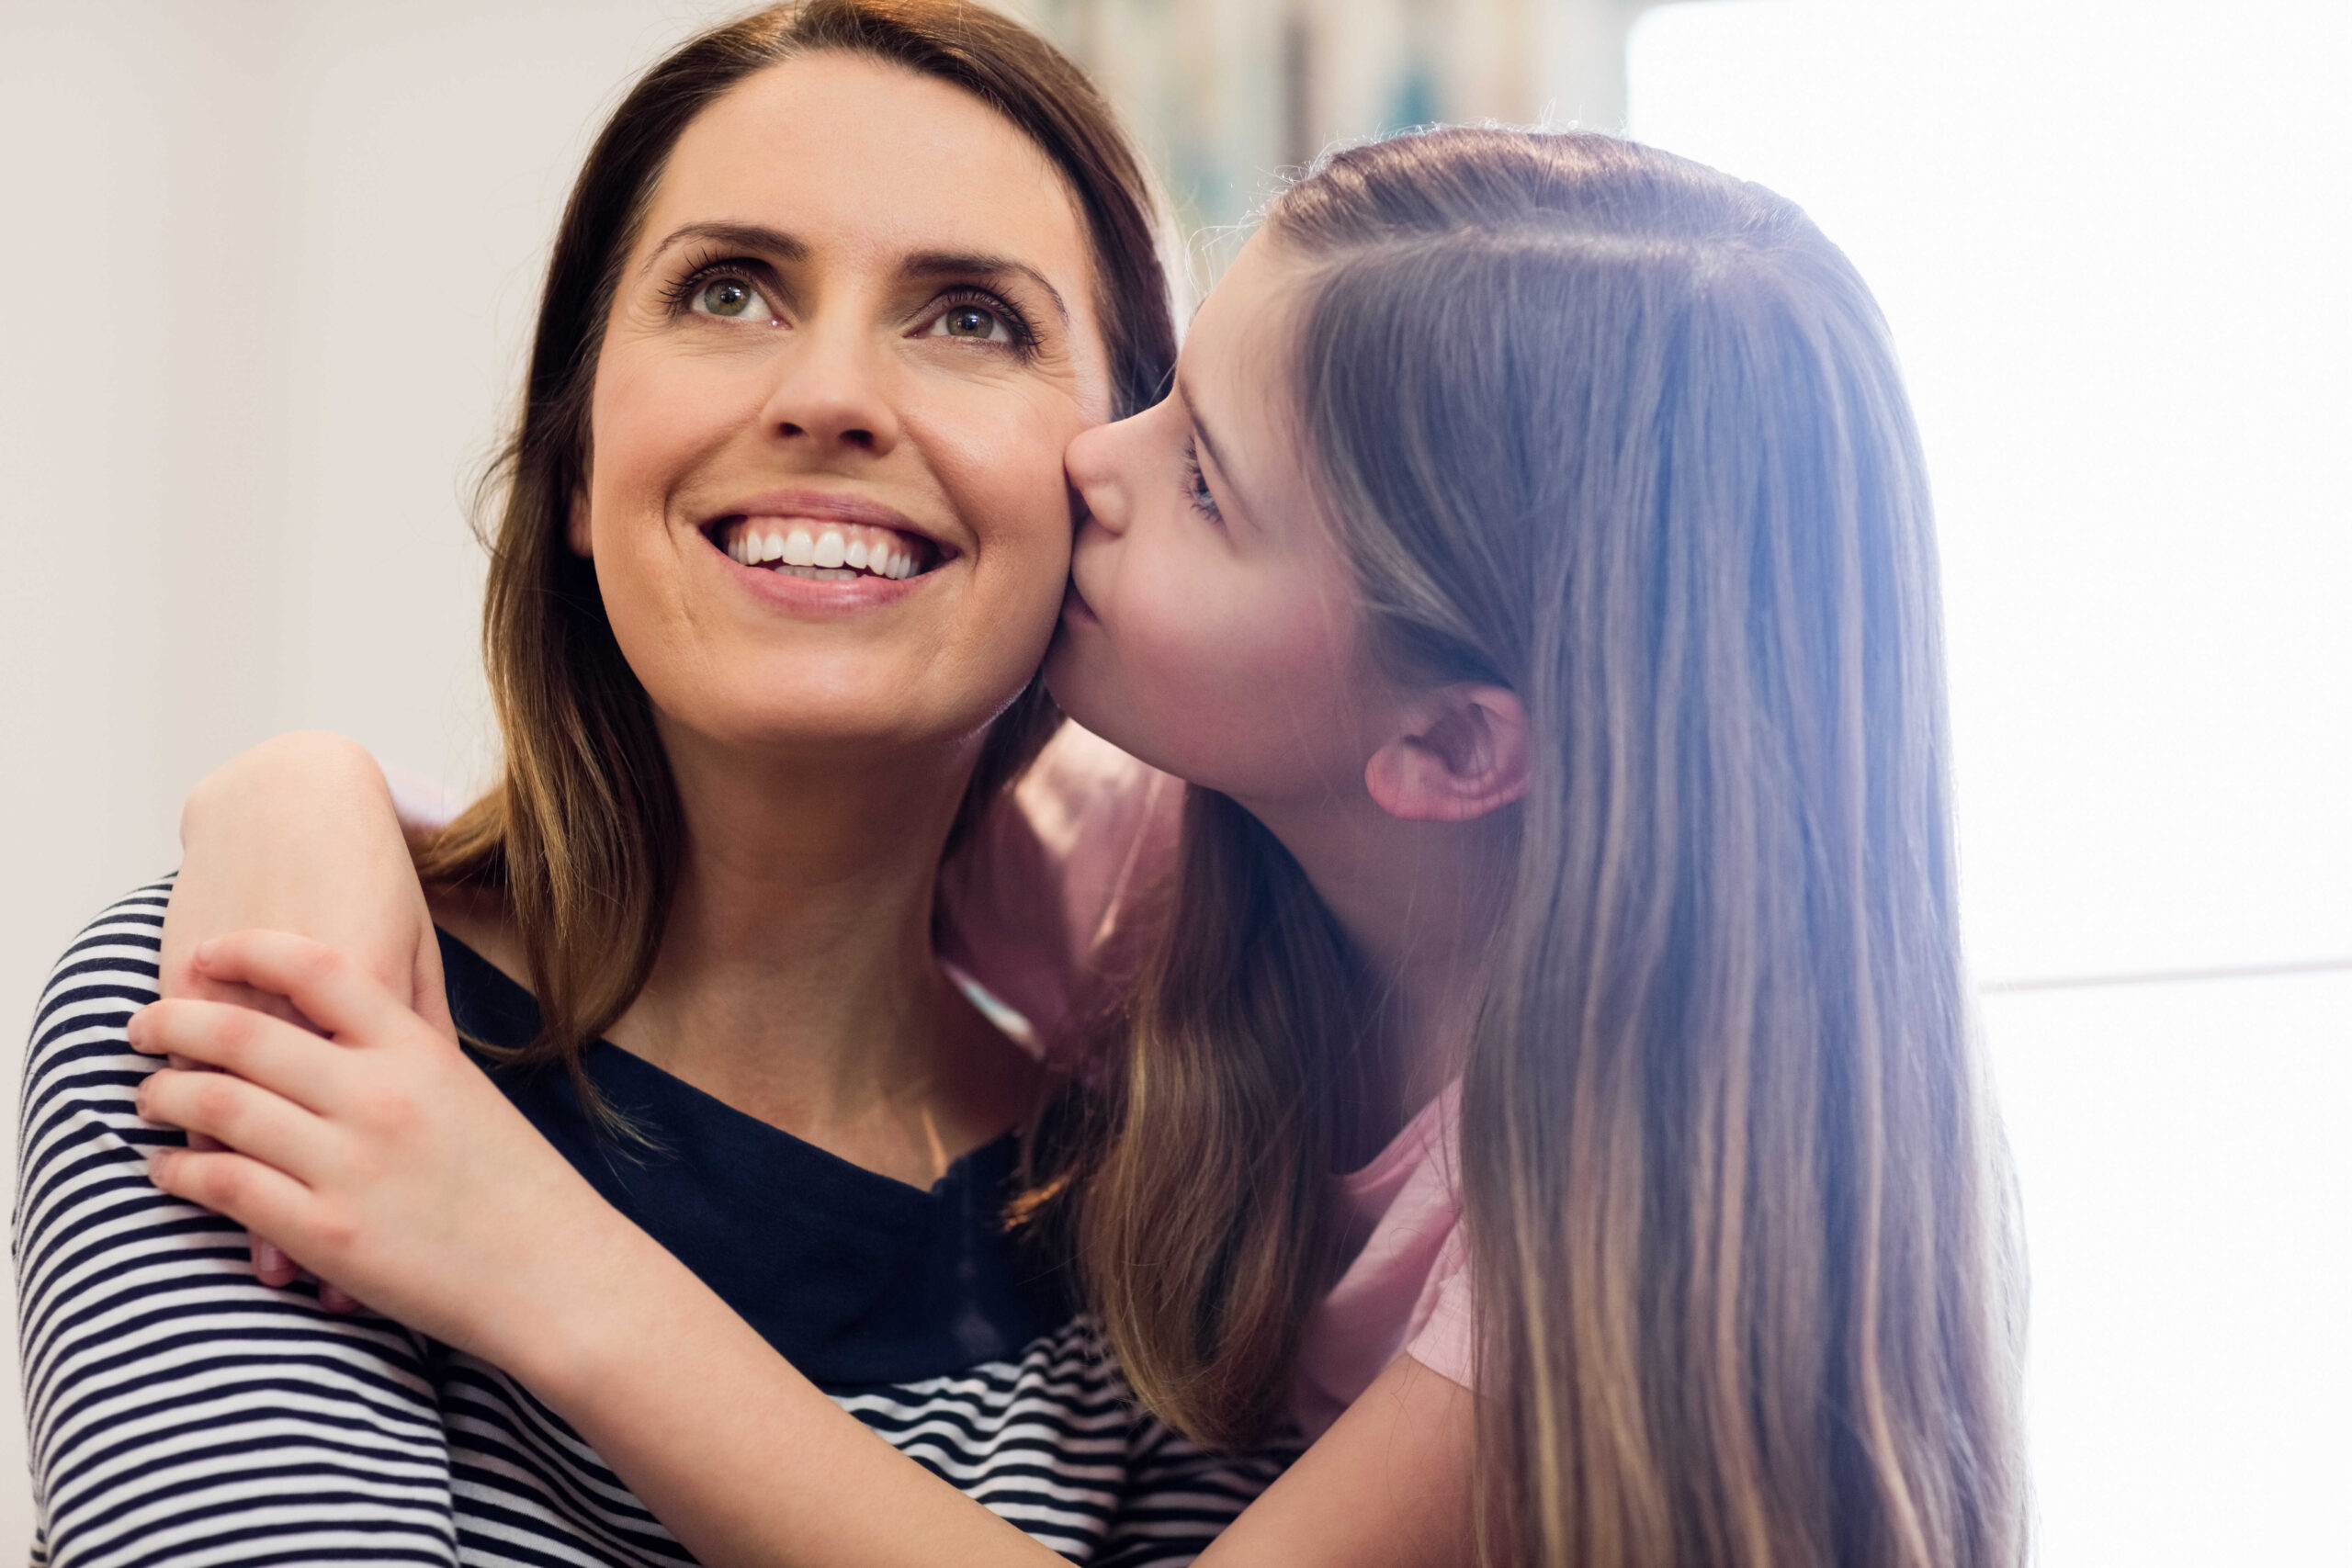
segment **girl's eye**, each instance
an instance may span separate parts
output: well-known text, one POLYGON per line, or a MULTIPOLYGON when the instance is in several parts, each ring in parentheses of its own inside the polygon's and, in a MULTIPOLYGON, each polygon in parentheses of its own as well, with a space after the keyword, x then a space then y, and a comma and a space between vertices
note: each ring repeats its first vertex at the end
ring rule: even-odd
POLYGON ((690 301, 695 312, 732 320, 774 321, 774 313, 756 288, 745 279, 729 275, 709 278, 695 288, 690 301))
POLYGON ((1196 445, 1187 440, 1184 459, 1184 480, 1188 498, 1194 510, 1209 520, 1222 522, 1221 512, 1208 485, 1199 457, 1196 445))
POLYGON ((926 336, 949 337, 977 342, 1012 344, 1016 339, 1007 321, 996 311, 978 305, 960 304, 952 307, 936 318, 926 336))

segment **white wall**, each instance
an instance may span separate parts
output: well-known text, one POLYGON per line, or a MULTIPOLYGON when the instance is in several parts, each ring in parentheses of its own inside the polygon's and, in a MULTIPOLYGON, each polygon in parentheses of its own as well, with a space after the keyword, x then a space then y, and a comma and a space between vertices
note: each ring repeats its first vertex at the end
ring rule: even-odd
MULTIPOLYGON (((514 385, 546 238, 589 130, 632 73, 718 6, 684 0, 0 0, 0 1029, 10 1070, 43 973, 80 923, 113 896, 175 864, 175 805, 193 780, 247 743, 291 727, 340 728, 418 773, 463 784, 488 755, 474 643, 480 561, 461 503, 514 385)), ((29 1528, 14 1397, 0 1394, 0 1556, 17 1551, 29 1528)))

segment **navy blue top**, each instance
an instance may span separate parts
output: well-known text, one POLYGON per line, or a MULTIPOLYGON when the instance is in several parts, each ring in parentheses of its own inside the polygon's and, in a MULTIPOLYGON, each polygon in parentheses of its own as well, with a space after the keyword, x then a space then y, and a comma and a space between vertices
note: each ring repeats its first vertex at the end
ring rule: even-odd
MULTIPOLYGON (((639 1057, 601 1040, 583 1050, 581 1066, 598 1091, 651 1141, 650 1147, 597 1128, 582 1110, 569 1074, 559 1068, 525 1072, 485 1066, 510 1100, 611 1203, 681 1260, 808 1379, 832 1391, 913 1382, 1015 1357, 1026 1344, 1068 1324, 1077 1307, 1058 1270, 1001 1222, 1014 1173, 1018 1142, 1009 1134, 961 1157, 927 1192, 863 1168, 741 1111, 639 1057)), ((439 937, 452 1012, 462 1035, 498 1046, 520 1046, 536 1035, 540 1017, 530 993, 444 931, 439 937)))

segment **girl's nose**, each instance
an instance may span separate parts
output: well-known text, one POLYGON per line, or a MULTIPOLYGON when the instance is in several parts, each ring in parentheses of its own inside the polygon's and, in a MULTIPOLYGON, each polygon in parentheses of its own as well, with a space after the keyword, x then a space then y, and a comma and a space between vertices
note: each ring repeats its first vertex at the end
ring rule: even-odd
POLYGON ((1123 468, 1136 420, 1131 419, 1082 431, 1068 446, 1065 459, 1066 474, 1083 504, 1083 519, 1092 521, 1114 534, 1125 531, 1128 514, 1127 487, 1123 481, 1123 468))

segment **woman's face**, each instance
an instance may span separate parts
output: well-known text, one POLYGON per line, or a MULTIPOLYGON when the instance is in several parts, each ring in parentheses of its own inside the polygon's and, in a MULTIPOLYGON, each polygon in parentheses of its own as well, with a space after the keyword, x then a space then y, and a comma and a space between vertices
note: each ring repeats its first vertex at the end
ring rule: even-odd
POLYGON ((679 139, 620 275, 594 384, 590 477, 572 511, 571 547, 590 556, 617 641, 665 723, 729 748, 786 745, 803 757, 972 739, 1033 675, 1056 623, 1072 533, 1061 455, 1073 434, 1108 416, 1110 394, 1085 228, 1058 172, 1024 135, 978 100, 944 83, 854 55, 821 52, 762 71, 701 113, 679 139))
POLYGON ((1061 626, 1045 667, 1054 697, 1075 720, 1147 761, 1261 809, 1290 802, 1320 803, 1359 790, 1390 690, 1365 656, 1358 588, 1305 468, 1287 365, 1303 269, 1261 236, 1251 241, 1199 310, 1186 336, 1171 396, 1140 415, 1080 434, 1068 452, 1068 471, 1085 505, 1061 626))

